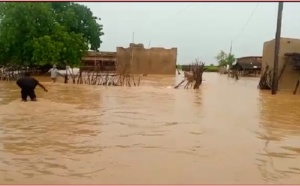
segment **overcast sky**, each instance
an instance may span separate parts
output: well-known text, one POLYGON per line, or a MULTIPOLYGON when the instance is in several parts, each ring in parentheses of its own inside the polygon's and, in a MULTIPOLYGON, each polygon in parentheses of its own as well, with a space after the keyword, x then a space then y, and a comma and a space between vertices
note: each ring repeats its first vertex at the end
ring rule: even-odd
MULTIPOLYGON (((115 51, 117 46, 128 47, 130 42, 132 42, 132 36, 134 31, 134 43, 143 43, 146 48, 151 47, 164 47, 166 48, 177 47, 178 51, 177 64, 186 64, 198 58, 208 64, 212 63, 217 64, 215 57, 221 49, 229 53, 231 39, 233 43, 232 53, 237 57, 262 55, 262 48, 265 41, 271 40, 275 37, 278 3, 199 3, 201 2, 187 3, 176 2, 170 3, 114 3, 94 2, 92 3, 80 3, 89 7, 96 16, 102 19, 100 22, 103 26, 103 31, 105 34, 102 38, 103 43, 100 49, 102 51, 115 51)), ((282 37, 287 37, 300 38, 300 3, 284 3, 282 26, 282 37)))

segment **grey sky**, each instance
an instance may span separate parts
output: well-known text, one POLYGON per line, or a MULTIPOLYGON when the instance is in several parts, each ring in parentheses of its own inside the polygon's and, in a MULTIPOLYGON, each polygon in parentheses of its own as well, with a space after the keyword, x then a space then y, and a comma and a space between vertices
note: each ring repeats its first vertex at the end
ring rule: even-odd
MULTIPOLYGON (((233 53, 237 57, 262 55, 262 51, 263 43, 274 38, 275 34, 278 3, 177 3, 112 3, 94 2, 92 3, 82 3, 90 8, 94 14, 102 19, 99 23, 103 24, 105 34, 102 38, 103 43, 100 49, 102 51, 115 51, 117 46, 128 47, 132 39, 132 34, 134 31, 134 43, 143 43, 145 47, 156 47, 164 47, 166 48, 177 47, 178 51, 177 64, 186 64, 198 58, 208 64, 212 63, 217 64, 215 57, 221 49, 229 53, 231 39, 233 42, 233 53), (244 30, 242 30, 248 21, 253 11, 253 15, 244 30)), ((300 3, 284 3, 282 27, 282 37, 287 37, 300 38, 300 3)))

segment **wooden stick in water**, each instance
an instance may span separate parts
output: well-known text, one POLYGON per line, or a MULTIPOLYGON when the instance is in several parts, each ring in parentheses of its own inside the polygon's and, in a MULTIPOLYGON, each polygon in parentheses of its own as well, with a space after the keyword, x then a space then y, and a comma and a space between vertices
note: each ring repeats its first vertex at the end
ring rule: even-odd
POLYGON ((296 86, 294 90, 293 94, 294 96, 297 92, 300 82, 299 79, 296 84, 296 86))
POLYGON ((176 89, 187 80, 185 79, 181 81, 178 85, 174 87, 176 89))

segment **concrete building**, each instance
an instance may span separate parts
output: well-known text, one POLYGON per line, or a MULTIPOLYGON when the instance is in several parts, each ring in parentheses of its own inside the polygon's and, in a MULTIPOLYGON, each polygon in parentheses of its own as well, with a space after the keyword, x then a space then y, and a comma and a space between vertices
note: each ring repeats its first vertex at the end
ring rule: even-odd
MULTIPOLYGON (((285 38, 281 38, 280 42, 279 61, 278 69, 279 81, 278 88, 279 90, 288 89, 294 89, 298 79, 299 79, 299 71, 295 69, 293 63, 290 59, 290 58, 286 56, 286 54, 291 53, 300 53, 300 39, 285 38)), ((273 70, 274 61, 275 39, 273 39, 273 40, 265 42, 263 48, 262 67, 261 74, 262 76, 268 64, 269 68, 269 69, 273 70)))

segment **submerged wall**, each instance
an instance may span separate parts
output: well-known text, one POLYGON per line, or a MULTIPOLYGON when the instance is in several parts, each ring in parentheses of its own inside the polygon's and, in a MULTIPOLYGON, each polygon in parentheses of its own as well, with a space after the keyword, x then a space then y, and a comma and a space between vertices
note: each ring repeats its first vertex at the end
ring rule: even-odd
MULTIPOLYGON (((278 76, 282 73, 282 74, 279 80, 278 88, 279 90, 286 89, 294 89, 297 81, 299 77, 299 72, 293 69, 292 63, 288 61, 286 57, 284 57, 285 52, 286 53, 300 53, 300 40, 298 39, 286 38, 281 38, 280 43, 279 59, 278 64, 278 76), (285 62, 286 64, 284 70, 283 69, 285 62)), ((261 74, 262 76, 264 72, 267 65, 268 64, 269 65, 269 69, 273 69, 274 61, 275 39, 274 40, 268 41, 264 43, 263 50, 262 67, 261 74)))
POLYGON ((142 44, 135 45, 131 43, 129 48, 117 47, 117 71, 122 73, 125 69, 125 66, 128 65, 128 72, 134 74, 175 74, 176 72, 177 50, 177 48, 166 49, 164 48, 155 48, 145 49, 142 44))

